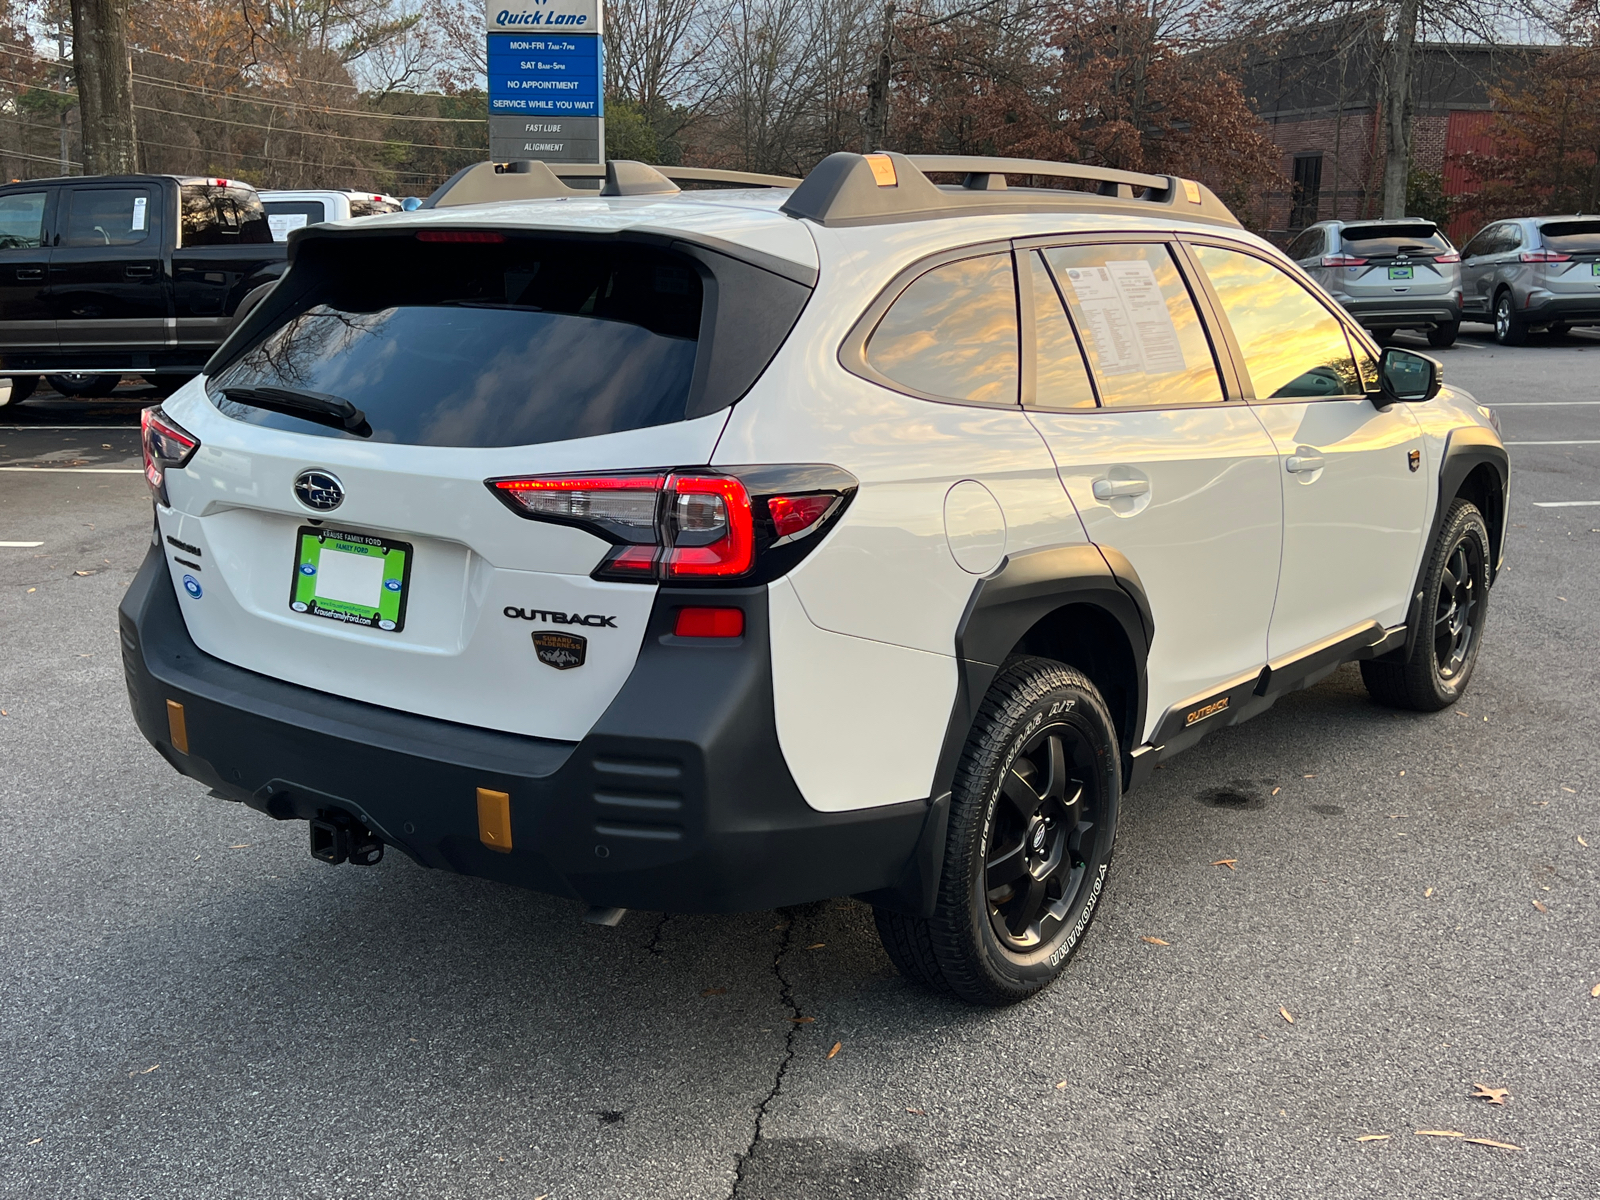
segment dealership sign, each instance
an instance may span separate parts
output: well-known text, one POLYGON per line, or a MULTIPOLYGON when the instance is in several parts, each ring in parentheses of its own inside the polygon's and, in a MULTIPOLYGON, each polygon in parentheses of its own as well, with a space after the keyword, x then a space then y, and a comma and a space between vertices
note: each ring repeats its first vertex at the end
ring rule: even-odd
POLYGON ((532 159, 565 163, 601 163, 604 155, 602 9, 598 0, 519 0, 491 3, 486 6, 490 140, 491 157, 497 161, 532 159))

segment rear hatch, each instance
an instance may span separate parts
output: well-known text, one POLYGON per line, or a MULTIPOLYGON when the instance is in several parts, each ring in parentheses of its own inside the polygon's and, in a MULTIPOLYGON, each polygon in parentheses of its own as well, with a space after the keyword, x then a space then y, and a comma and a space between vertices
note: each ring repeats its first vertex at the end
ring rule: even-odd
POLYGON ((1540 230, 1544 250, 1554 261, 1541 262, 1535 270, 1544 276, 1542 286, 1559 295, 1584 295, 1600 297, 1600 219, 1585 218, 1543 223, 1540 230))
POLYGON ((1459 255, 1434 223, 1414 222, 1380 222, 1342 227, 1340 252, 1345 264, 1337 270, 1339 286, 1353 301, 1394 299, 1399 307, 1409 298, 1447 296, 1459 288, 1459 255))
POLYGON ((235 665, 335 695, 471 725, 570 741, 582 739, 632 671, 656 589, 651 582, 610 582, 590 577, 614 546, 590 527, 524 519, 485 481, 708 464, 728 413, 785 337, 810 291, 797 283, 710 250, 668 241, 429 230, 419 236, 413 229, 299 234, 294 264, 261 313, 197 380, 164 404, 165 414, 201 443, 185 466, 165 473, 169 506, 158 505, 160 532, 188 629, 201 650, 235 665))

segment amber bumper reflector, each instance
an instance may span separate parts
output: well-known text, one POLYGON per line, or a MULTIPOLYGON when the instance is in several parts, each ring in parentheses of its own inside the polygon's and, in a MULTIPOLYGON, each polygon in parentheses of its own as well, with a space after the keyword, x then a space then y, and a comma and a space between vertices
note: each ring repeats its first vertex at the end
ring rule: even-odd
POLYGON ((181 753, 188 755, 189 748, 184 707, 180 702, 168 700, 166 704, 169 726, 169 736, 172 746, 181 753))
POLYGON ((512 845, 511 825, 508 793, 479 788, 477 792, 477 807, 480 841, 489 848, 502 852, 510 852, 512 845))

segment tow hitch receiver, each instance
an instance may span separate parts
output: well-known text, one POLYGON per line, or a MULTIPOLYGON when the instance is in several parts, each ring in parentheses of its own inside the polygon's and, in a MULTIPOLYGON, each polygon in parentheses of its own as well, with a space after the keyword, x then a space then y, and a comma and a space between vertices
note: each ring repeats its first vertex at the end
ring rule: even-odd
POLYGON ((310 853, 313 857, 330 864, 348 862, 361 866, 375 865, 382 860, 385 845, 376 835, 358 823, 324 816, 309 820, 310 853))

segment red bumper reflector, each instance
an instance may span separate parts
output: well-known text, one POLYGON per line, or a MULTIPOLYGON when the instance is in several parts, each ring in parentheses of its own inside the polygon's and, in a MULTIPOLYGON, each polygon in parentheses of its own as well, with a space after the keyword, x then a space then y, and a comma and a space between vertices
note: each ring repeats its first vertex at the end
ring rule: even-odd
POLYGON ((739 608, 717 607, 689 607, 678 610, 673 633, 678 637, 734 638, 742 636, 744 629, 744 611, 739 608))

